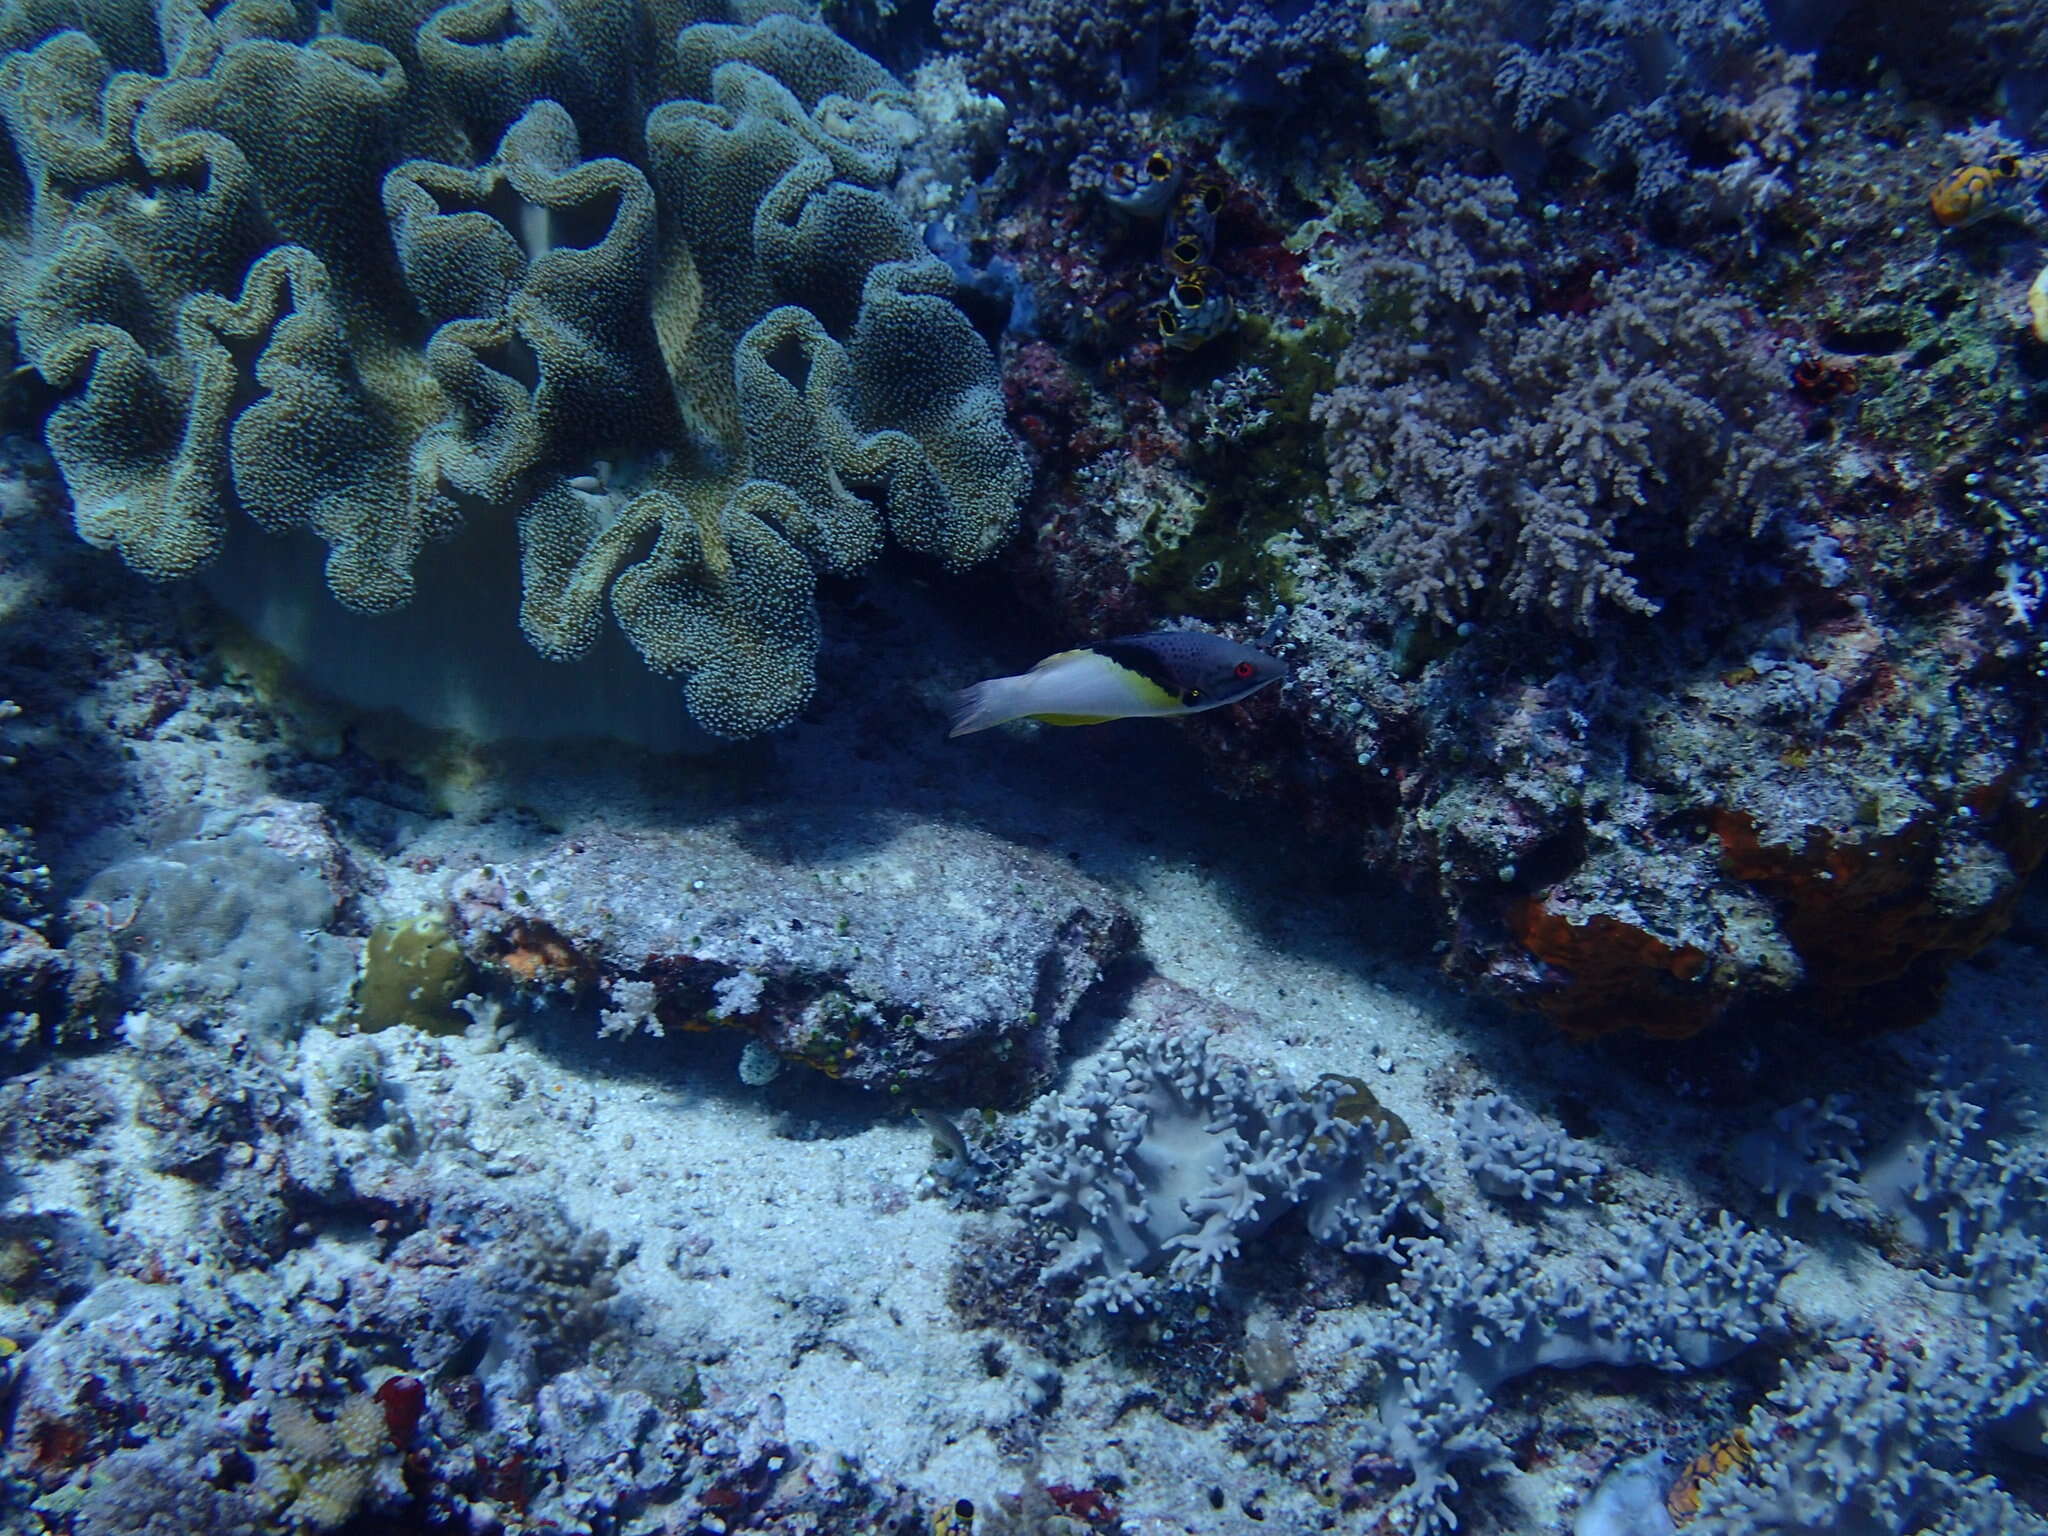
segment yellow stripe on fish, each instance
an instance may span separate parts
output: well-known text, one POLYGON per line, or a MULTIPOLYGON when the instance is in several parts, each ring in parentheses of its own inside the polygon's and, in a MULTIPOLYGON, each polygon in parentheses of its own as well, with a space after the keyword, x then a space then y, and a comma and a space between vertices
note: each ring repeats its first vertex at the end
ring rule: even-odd
POLYGON ((1284 665, 1267 653, 1202 631, 1182 630, 1127 637, 1050 655, 1024 674, 985 680, 957 693, 949 735, 959 736, 1026 717, 1053 725, 1084 725, 1137 717, 1173 718, 1235 703, 1286 675, 1284 665))

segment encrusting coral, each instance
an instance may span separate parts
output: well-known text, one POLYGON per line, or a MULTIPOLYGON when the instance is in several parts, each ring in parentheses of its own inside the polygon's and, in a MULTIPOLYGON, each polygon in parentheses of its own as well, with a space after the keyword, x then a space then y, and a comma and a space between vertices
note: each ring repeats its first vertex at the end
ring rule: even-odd
POLYGON ((813 690, 816 576, 860 569, 888 537, 955 570, 987 556, 1012 528, 1029 472, 1005 426, 989 350, 951 299, 951 279, 888 196, 908 100, 881 66, 819 26, 780 14, 740 27, 685 7, 645 10, 592 0, 556 9, 485 0, 420 17, 401 7, 345 5, 318 37, 309 12, 241 6, 222 19, 135 7, 71 31, 23 7, 7 18, 0 111, 23 176, 0 200, 0 293, 21 355, 60 393, 46 429, 85 536, 156 579, 189 576, 222 553, 238 508, 271 533, 306 527, 325 544, 327 585, 349 608, 376 614, 414 602, 414 567, 425 546, 471 528, 519 543, 524 634, 546 657, 574 659, 597 640, 605 603, 652 669, 681 679, 691 715, 713 732, 740 737, 788 723, 813 690))

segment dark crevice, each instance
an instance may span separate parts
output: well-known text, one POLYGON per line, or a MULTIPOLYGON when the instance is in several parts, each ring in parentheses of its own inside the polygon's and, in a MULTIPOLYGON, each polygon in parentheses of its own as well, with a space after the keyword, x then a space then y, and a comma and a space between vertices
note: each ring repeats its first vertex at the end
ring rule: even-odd
MULTIPOLYGON (((617 224, 622 198, 615 188, 605 187, 592 196, 564 207, 548 207, 547 220, 551 247, 555 249, 591 249, 603 244, 617 224)), ((529 252, 530 258, 540 253, 529 252)))
POLYGON ((461 46, 483 48, 502 47, 516 40, 531 36, 510 0, 505 0, 486 14, 451 7, 442 14, 443 19, 437 31, 448 41, 461 46))
POLYGON ((501 343, 477 351, 478 360, 487 367, 516 381, 531 395, 539 389, 541 370, 538 356, 524 339, 513 332, 501 343))
POLYGON ((1903 351, 1909 343, 1904 330, 1888 327, 1861 327, 1836 330, 1824 330, 1821 337, 1822 345, 1832 352, 1842 355, 1887 355, 1903 351))
POLYGON ((763 354, 763 361, 789 382, 793 389, 801 396, 807 388, 811 364, 809 352, 801 338, 789 335, 763 354))

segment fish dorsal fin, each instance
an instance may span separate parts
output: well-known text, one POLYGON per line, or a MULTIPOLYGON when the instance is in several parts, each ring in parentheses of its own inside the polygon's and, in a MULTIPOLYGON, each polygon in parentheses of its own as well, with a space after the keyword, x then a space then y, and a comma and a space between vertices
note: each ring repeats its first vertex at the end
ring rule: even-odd
POLYGON ((1044 671, 1088 653, 1082 649, 1071 649, 1048 656, 1033 666, 1030 670, 1035 673, 1044 671))

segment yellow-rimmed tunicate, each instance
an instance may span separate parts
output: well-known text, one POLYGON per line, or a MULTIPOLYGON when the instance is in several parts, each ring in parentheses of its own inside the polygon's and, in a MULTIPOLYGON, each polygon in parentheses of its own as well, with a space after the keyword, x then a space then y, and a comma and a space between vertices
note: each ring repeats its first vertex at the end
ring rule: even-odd
POLYGON ((1165 212, 1180 183, 1180 166, 1166 150, 1154 148, 1134 161, 1119 161, 1111 166, 1105 177, 1102 195, 1113 209, 1134 217, 1151 218, 1165 212))

